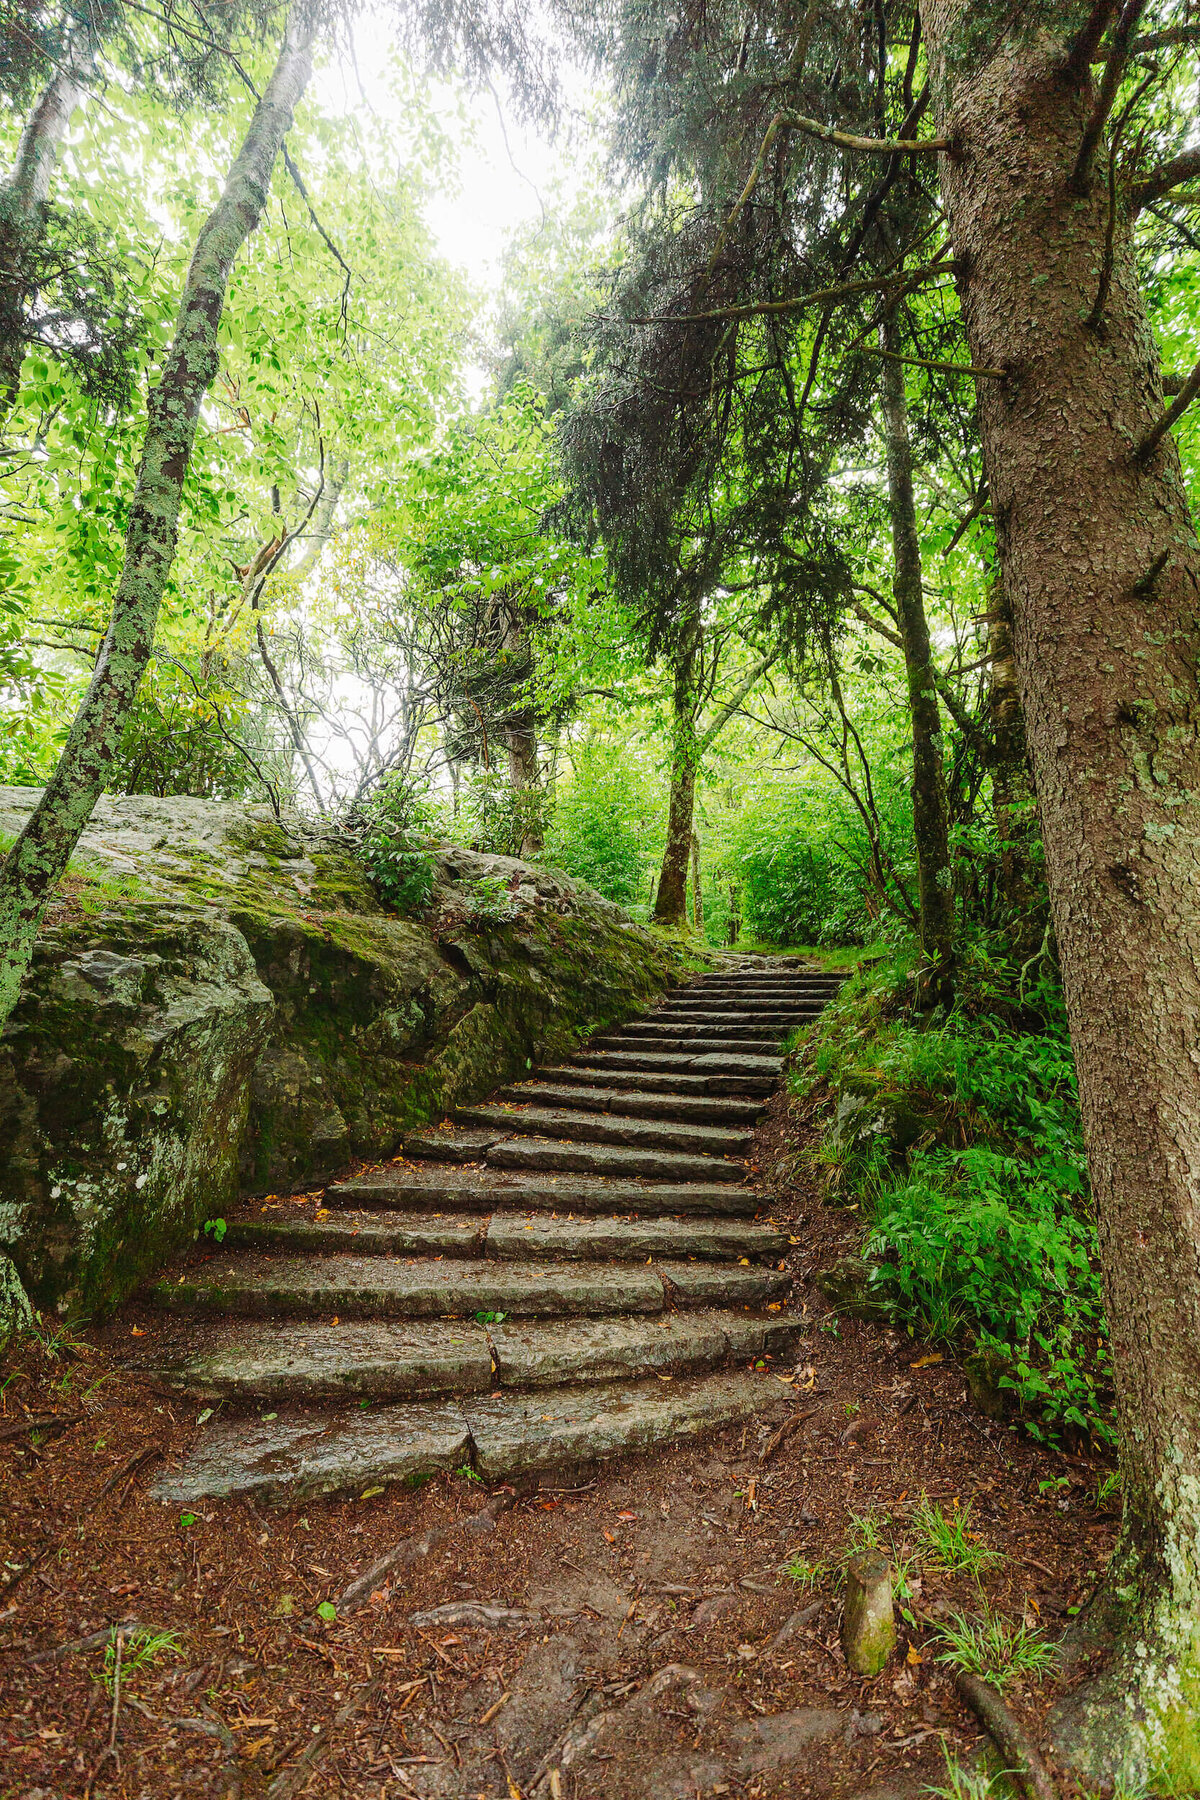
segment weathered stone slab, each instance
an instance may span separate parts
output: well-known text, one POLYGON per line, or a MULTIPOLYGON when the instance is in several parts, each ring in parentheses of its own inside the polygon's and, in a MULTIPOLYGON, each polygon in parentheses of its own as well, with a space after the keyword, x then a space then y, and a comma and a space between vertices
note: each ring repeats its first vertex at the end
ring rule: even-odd
POLYGON ((482 1106, 460 1109, 458 1117, 467 1124, 545 1138, 561 1138, 576 1142, 626 1146, 633 1149, 678 1150, 693 1154, 720 1156, 746 1154, 753 1138, 749 1130, 684 1123, 676 1124, 615 1115, 528 1106, 482 1106))
POLYGON ((666 1096, 742 1096, 761 1103, 770 1092, 773 1085, 768 1079, 756 1077, 716 1077, 700 1075, 684 1070, 677 1072, 618 1070, 609 1065, 600 1054, 589 1058, 581 1057, 576 1064, 537 1070, 538 1077, 546 1082, 585 1086, 594 1084, 605 1089, 626 1089, 666 1096))
POLYGON ((213 1422, 180 1469, 163 1472, 150 1490, 157 1499, 186 1506, 206 1499, 246 1494, 269 1504, 286 1504, 321 1495, 411 1479, 467 1463, 471 1448, 468 1426, 460 1408, 449 1403, 357 1410, 333 1416, 292 1413, 271 1420, 253 1419, 213 1422))
POLYGON ((511 1206, 563 1212, 635 1212, 642 1215, 675 1214, 754 1216, 761 1203, 751 1190, 712 1183, 646 1182, 550 1172, 544 1176, 500 1169, 428 1170, 418 1167, 395 1166, 327 1189, 326 1200, 329 1204, 396 1206, 406 1203, 473 1208, 511 1206))
POLYGON ((664 1262, 655 1266, 677 1291, 681 1300, 688 1305, 757 1306, 786 1295, 791 1285, 791 1278, 786 1272, 759 1268, 687 1262, 664 1262))
POLYGON ((739 1183, 746 1173, 740 1165, 715 1157, 686 1155, 678 1152, 621 1148, 534 1137, 515 1136, 496 1143, 488 1152, 488 1165, 499 1169, 558 1170, 600 1176, 639 1177, 652 1181, 718 1183, 739 1183))
POLYGON ((730 1355, 734 1360, 769 1355, 777 1357, 787 1354, 795 1338, 811 1327, 801 1315, 783 1312, 776 1314, 729 1313, 722 1314, 729 1343, 730 1355))
POLYGON ((585 1257, 645 1261, 649 1256, 655 1259, 693 1256, 727 1261, 742 1256, 777 1256, 787 1243, 786 1235, 771 1227, 743 1220, 590 1218, 582 1219, 548 1219, 543 1215, 497 1213, 488 1226, 486 1255, 516 1259, 540 1257, 585 1257))
POLYGON ((488 1150, 504 1133, 502 1127, 470 1129, 450 1129, 443 1126, 432 1130, 406 1134, 403 1140, 403 1149, 405 1156, 427 1161, 466 1163, 482 1160, 488 1150))
POLYGON ((656 1092, 618 1085, 577 1085, 562 1081, 522 1084, 499 1089, 497 1099, 540 1108, 569 1109, 613 1113, 633 1118, 664 1119, 703 1124, 754 1124, 763 1112, 763 1102, 742 1098, 656 1092))
POLYGON ((301 1215, 230 1220, 224 1241, 224 1247, 316 1253, 341 1250, 361 1254, 419 1254, 465 1256, 480 1255, 488 1214, 454 1213, 445 1216, 430 1214, 340 1212, 327 1220, 301 1215))
POLYGON ((782 1070, 782 1057, 758 1054, 734 1056, 720 1053, 703 1053, 692 1058, 691 1067, 699 1072, 761 1074, 778 1078, 782 1070))
POLYGON ((168 1387, 202 1398, 258 1398, 271 1401, 339 1399, 354 1396, 385 1400, 488 1389, 492 1384, 491 1354, 486 1329, 473 1321, 412 1323, 376 1321, 295 1324, 241 1320, 202 1334, 199 1346, 150 1370, 168 1387))
POLYGON ((752 1037, 748 1035, 709 1031, 702 1034, 666 1033, 599 1036, 590 1041, 589 1051, 616 1051, 623 1054, 647 1054, 655 1056, 686 1056, 693 1060, 699 1055, 719 1051, 730 1055, 755 1057, 776 1046, 781 1040, 782 1034, 765 1038, 752 1037))
POLYGON ((672 1382, 643 1382, 557 1388, 527 1396, 469 1399, 464 1402, 480 1473, 489 1478, 556 1468, 649 1448, 655 1445, 752 1416, 755 1412, 778 1405, 779 1386, 769 1375, 723 1373, 683 1378, 672 1382))
POLYGON ((507 1322, 489 1329, 498 1368, 498 1380, 503 1387, 535 1387, 596 1380, 626 1380, 664 1372, 681 1373, 722 1363, 729 1353, 729 1322, 734 1316, 713 1312, 666 1315, 658 1319, 592 1320, 530 1324, 507 1322))
POLYGON ((680 1017, 676 1016, 650 1015, 644 1019, 632 1022, 611 1035, 620 1037, 624 1041, 647 1041, 665 1038, 692 1039, 710 1037, 751 1041, 775 1042, 788 1027, 787 1022, 754 1022, 747 1016, 680 1017))
POLYGON ((237 1262, 195 1272, 181 1280, 160 1282, 151 1292, 154 1303, 172 1310, 223 1311, 248 1315, 417 1317, 460 1316, 481 1312, 511 1312, 523 1315, 580 1315, 659 1311, 663 1304, 661 1284, 651 1270, 576 1263, 506 1264, 488 1259, 458 1262, 392 1262, 385 1259, 336 1256, 319 1259, 248 1257, 237 1262))

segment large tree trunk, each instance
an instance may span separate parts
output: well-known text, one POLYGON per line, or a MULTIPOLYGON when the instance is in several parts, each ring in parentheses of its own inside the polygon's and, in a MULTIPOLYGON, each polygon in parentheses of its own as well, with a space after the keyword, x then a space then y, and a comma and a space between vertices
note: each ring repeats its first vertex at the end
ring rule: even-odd
POLYGON ((689 605, 674 656, 672 740, 667 834, 653 916, 658 923, 675 928, 685 924, 688 870, 691 853, 696 778, 700 749, 697 739, 695 682, 700 642, 699 605, 689 605))
POLYGON ((74 111, 83 99, 95 59, 88 32, 74 33, 63 59, 34 108, 20 138, 13 169, 0 191, 0 421, 6 418, 17 397, 27 335, 27 310, 37 282, 31 271, 45 236, 50 187, 62 143, 74 111))
POLYGON ((992 739, 990 763, 994 821, 1000 845, 1000 885, 1016 950, 1023 956, 1035 949, 1044 923, 1033 859, 1037 840, 1037 825, 1013 648, 1011 618, 999 587, 993 595, 988 621, 989 657, 989 710, 992 739))
POLYGON ((1007 380, 980 382, 980 422, 1025 723, 1037 794, 1099 1225, 1122 1446, 1126 1519, 1113 1587, 1132 1607, 1106 1677, 1059 1739, 1095 1781, 1122 1774, 1132 1787, 1157 1763, 1188 1793, 1200 1790, 1200 912, 1196 854, 1200 837, 1200 681, 1196 670, 1200 556, 1170 436, 1142 461, 1134 450, 1163 409, 1161 377, 1122 210, 1116 220, 1111 287, 1101 329, 1086 324, 1102 276, 1108 211, 1104 180, 1079 193, 1071 176, 1093 99, 1088 74, 1070 70, 1067 45, 1090 8, 1065 4, 1042 31, 1029 24, 1029 9, 980 8, 963 0, 921 0, 939 127, 956 145, 942 161, 943 199, 961 266, 964 315, 972 363, 1010 370, 1007 380))
MULTIPOLYGON (((907 681, 913 752, 912 790, 920 918, 920 963, 918 971, 918 1003, 924 1008, 951 1004, 953 997, 954 909, 949 850, 948 809, 936 678, 924 601, 922 570, 913 485, 913 469, 903 364, 889 356, 882 360, 882 395, 894 559, 893 588, 907 681)), ((882 328, 883 348, 895 356, 901 348, 893 314, 882 328)))
POLYGON ((185 283, 175 335, 159 384, 150 393, 145 441, 127 528, 125 561, 104 643, 56 770, 21 835, 0 868, 0 1025, 15 1005, 42 914, 102 790, 110 763, 119 748, 121 729, 151 655, 160 604, 175 554, 181 493, 189 465, 201 402, 218 369, 217 338, 232 262, 263 213, 276 156, 310 74, 315 15, 306 2, 290 14, 280 57, 230 172, 223 195, 200 231, 185 283))

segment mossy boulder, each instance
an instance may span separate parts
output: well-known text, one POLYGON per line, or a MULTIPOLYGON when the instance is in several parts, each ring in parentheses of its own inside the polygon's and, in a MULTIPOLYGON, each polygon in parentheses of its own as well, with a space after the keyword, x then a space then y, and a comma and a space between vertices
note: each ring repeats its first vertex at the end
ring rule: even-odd
MULTIPOLYGON (((430 922, 400 918, 379 903, 345 840, 259 807, 191 799, 103 798, 85 834, 63 899, 50 911, 22 997, 0 1040, 0 1241, 39 1307, 96 1315, 117 1302, 240 1192, 305 1186, 357 1158, 390 1154, 402 1132, 570 1050, 587 1034, 639 1012, 682 974, 679 955, 588 887, 524 863, 455 849, 440 852, 430 922)), ((0 831, 16 833, 38 796, 35 789, 0 789, 0 831)))

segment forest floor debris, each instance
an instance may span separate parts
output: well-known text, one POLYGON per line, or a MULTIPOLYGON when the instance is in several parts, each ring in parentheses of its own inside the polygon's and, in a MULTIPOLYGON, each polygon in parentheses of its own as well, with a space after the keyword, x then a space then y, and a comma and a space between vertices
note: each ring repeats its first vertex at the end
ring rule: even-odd
MULTIPOLYGON (((1101 1578, 1117 1527, 1107 1461, 1046 1448, 974 1411, 955 1359, 885 1327, 832 1314, 812 1278, 857 1244, 856 1214, 824 1206, 800 1160, 796 1176, 772 1193, 772 1215, 790 1230, 798 1299, 812 1320, 792 1367, 776 1371, 797 1402, 785 1431, 740 1427, 525 1492, 485 1494, 471 1472, 273 1513, 236 1501, 180 1512, 145 1492, 156 1467, 181 1456, 196 1434, 198 1410, 115 1370, 112 1357, 131 1315, 74 1343, 69 1333, 10 1351, 0 1431, 54 1415, 1 1439, 0 1770, 13 1800, 326 1795, 523 1800, 695 1800, 695 1796, 893 1800, 944 1785, 946 1752, 970 1764, 986 1741, 940 1656, 955 1618, 998 1617, 1055 1641, 1101 1578), (850 1552, 881 1543, 900 1574, 898 1653, 874 1681, 852 1675, 839 1647, 840 1571, 850 1552), (379 1583, 353 1608, 340 1603, 375 1563, 379 1583), (114 1702, 114 1646, 119 1631, 124 1660, 114 1702)), ((1004 1705, 1034 1742, 1059 1678, 1010 1671, 1004 1705)), ((771 1170, 794 1145, 786 1095, 776 1096, 758 1134, 758 1162, 771 1170)))

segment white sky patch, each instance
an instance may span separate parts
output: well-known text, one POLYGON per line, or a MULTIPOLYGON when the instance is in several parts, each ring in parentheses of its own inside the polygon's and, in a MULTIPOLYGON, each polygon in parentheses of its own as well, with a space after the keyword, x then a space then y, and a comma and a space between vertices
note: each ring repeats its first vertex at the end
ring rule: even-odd
MULTIPOLYGON (((587 126, 583 116, 592 99, 593 80, 563 57, 558 70, 565 98, 566 124, 555 141, 544 131, 522 125, 499 78, 487 89, 469 95, 453 84, 431 78, 427 89, 432 108, 458 152, 458 166, 442 194, 432 194, 423 211, 443 253, 493 300, 500 286, 502 258, 507 240, 520 226, 540 221, 553 202, 551 190, 569 162, 568 138, 587 126)), ((367 106, 384 122, 394 117, 400 139, 406 129, 387 73, 393 50, 385 20, 361 14, 355 27, 355 67, 345 58, 320 73, 315 84, 321 107, 335 113, 353 113, 367 106)))

